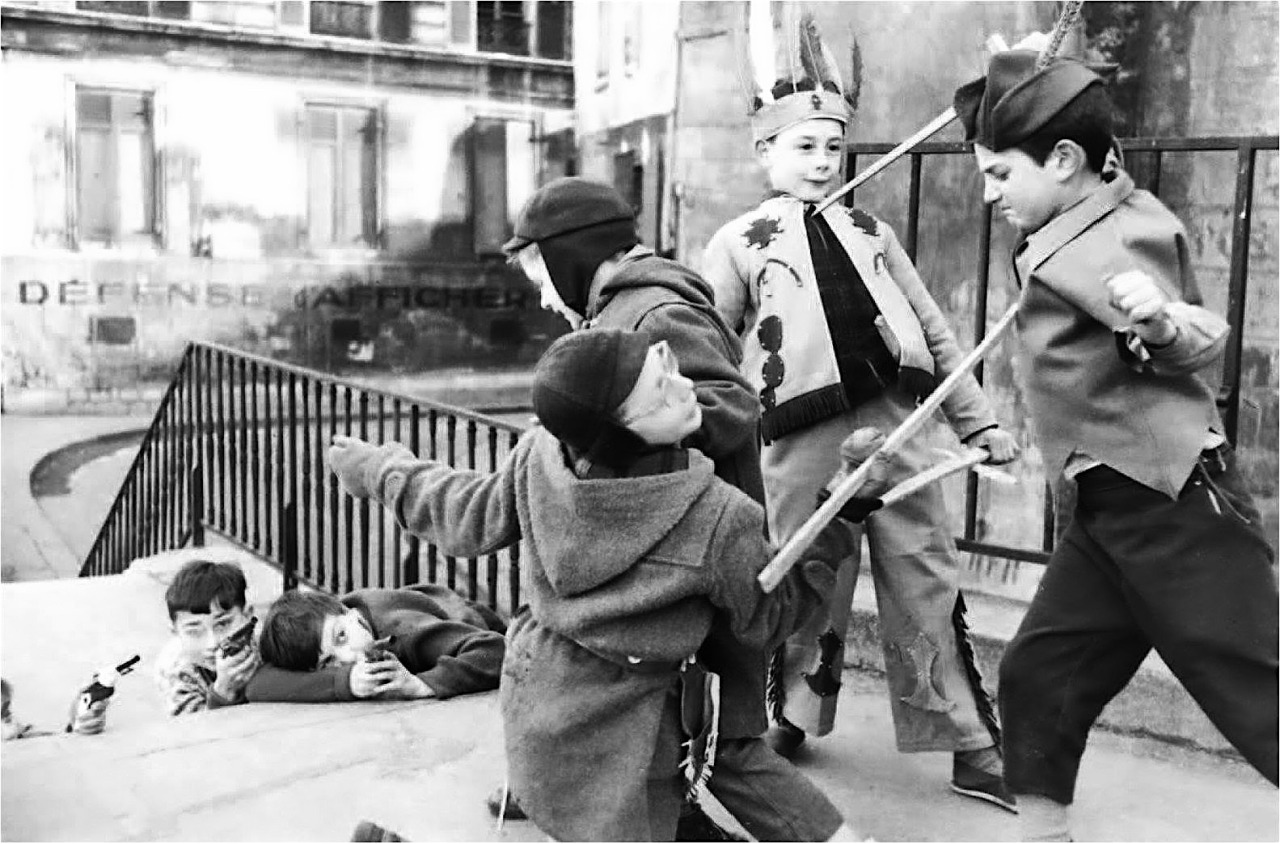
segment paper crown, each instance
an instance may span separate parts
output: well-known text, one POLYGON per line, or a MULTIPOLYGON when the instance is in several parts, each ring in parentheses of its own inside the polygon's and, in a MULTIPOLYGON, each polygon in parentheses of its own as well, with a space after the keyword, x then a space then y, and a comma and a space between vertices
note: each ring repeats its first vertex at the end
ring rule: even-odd
MULTIPOLYGON (((756 140, 765 140, 802 121, 815 118, 829 118, 847 126, 856 108, 858 92, 856 86, 848 86, 842 81, 838 65, 829 47, 822 42, 812 14, 807 12, 795 23, 791 22, 785 8, 781 26, 775 27, 768 0, 751 0, 748 26, 751 120, 753 135, 756 140)), ((853 60, 856 74, 859 61, 855 41, 853 60)))

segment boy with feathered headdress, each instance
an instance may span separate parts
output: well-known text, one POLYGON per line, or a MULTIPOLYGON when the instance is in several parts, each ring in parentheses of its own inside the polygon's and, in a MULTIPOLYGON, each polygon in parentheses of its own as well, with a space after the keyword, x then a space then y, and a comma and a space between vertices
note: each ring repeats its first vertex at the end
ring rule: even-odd
MULTIPOLYGON (((816 206, 839 186, 845 134, 857 93, 846 90, 830 50, 822 44, 811 16, 782 29, 781 48, 774 52, 768 3, 751 3, 751 55, 757 81, 751 119, 756 153, 774 190, 758 207, 724 225, 707 245, 702 271, 715 290, 717 307, 744 341, 744 369, 761 401, 762 462, 771 539, 782 544, 808 519, 825 480, 835 472, 837 447, 853 430, 866 426, 892 431, 963 358, 955 337, 890 227, 862 210, 835 205, 815 214, 816 206)), ((964 602, 955 583, 956 558, 941 491, 935 485, 869 517, 866 522, 898 748, 904 752, 953 751, 953 790, 1017 811, 1003 781, 994 711, 975 666, 964 620, 964 602)), ((831 731, 839 688, 843 648, 858 565, 843 567, 828 614, 818 615, 775 654, 770 676, 771 744, 784 755, 792 755, 808 733, 821 736, 831 731)), ((947 420, 964 443, 989 449, 992 463, 1010 462, 1019 451, 1013 436, 1001 430, 980 385, 971 376, 942 404, 947 420)), ((899 456, 914 473, 932 460, 923 444, 908 443, 899 456)))

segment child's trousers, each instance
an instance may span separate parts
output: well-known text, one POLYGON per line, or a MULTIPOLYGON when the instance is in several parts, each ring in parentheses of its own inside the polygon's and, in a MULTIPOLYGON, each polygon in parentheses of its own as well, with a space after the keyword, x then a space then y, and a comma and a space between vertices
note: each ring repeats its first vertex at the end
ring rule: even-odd
POLYGON ((1078 768, 1090 728, 1104 707, 1130 680, 1152 647, 1227 739, 1272 783, 1277 783, 1278 696, 1277 691, 1277 584, 1274 553, 1261 529, 1259 515, 1226 449, 1206 453, 1175 501, 1104 466, 1079 475, 1077 505, 1072 522, 1054 552, 1032 603, 1000 667, 999 702, 1004 731, 1005 777, 1013 793, 1042 795, 1065 805, 1072 802, 1078 768))
MULTIPOLYGON (((903 752, 976 750, 994 744, 993 706, 980 685, 977 669, 961 650, 964 635, 957 626, 956 554, 941 488, 936 484, 870 516, 865 524, 898 749, 903 752)), ((781 545, 812 515, 818 503, 817 495, 840 467, 840 443, 858 427, 875 426, 887 435, 907 417, 915 406, 907 397, 892 391, 849 412, 789 435, 761 449, 771 538, 781 545)), ((815 736, 829 732, 833 723, 846 633, 858 566, 856 559, 841 568, 829 614, 820 614, 786 642, 780 675, 784 717, 815 736)), ((906 444, 900 458, 914 474, 937 462, 922 432, 906 444)))

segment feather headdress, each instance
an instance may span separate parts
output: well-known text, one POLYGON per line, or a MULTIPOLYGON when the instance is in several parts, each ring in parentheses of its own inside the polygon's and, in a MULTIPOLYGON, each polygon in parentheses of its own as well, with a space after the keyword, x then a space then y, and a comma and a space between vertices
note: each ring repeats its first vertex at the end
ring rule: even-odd
MULTIPOLYGON (((806 11, 797 22, 790 3, 783 5, 780 21, 775 21, 769 0, 750 0, 747 26, 751 75, 751 105, 753 132, 757 140, 770 138, 791 125, 815 117, 834 119, 846 125, 856 107, 858 96, 858 82, 846 86, 832 50, 822 39, 812 13, 806 11)), ((853 52, 852 60, 856 81, 860 64, 856 41, 851 38, 853 52)))

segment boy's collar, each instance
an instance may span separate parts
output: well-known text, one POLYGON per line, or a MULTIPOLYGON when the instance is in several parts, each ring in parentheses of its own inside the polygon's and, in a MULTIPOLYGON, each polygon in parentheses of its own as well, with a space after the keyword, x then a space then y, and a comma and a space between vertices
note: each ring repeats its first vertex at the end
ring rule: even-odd
POLYGON ((1032 272, 1051 256, 1101 218, 1112 211, 1127 199, 1134 192, 1134 184, 1131 177, 1123 171, 1117 170, 1079 201, 1056 216, 1037 231, 1025 237, 1018 248, 1016 254, 1020 265, 1024 266, 1026 272, 1032 272))

